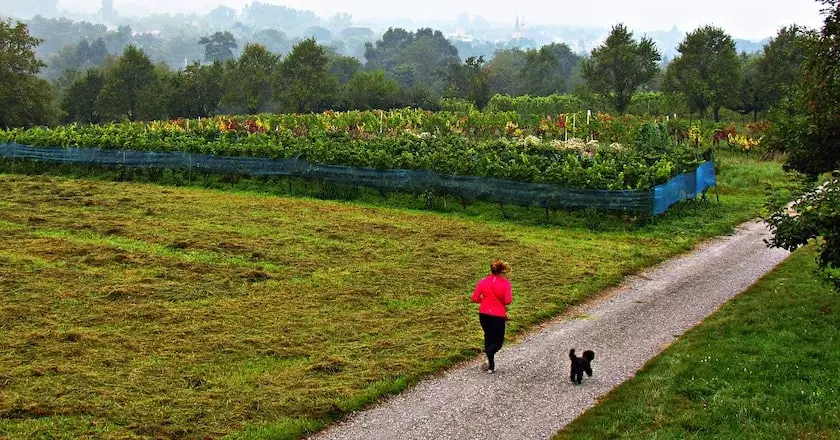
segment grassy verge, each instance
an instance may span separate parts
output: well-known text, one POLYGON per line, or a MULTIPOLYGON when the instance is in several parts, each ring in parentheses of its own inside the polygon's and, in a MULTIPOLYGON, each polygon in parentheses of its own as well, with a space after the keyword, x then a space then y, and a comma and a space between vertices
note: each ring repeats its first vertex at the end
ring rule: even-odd
POLYGON ((818 439, 840 438, 840 352, 836 349, 840 336, 840 296, 814 278, 814 253, 804 250, 795 253, 784 263, 741 296, 731 301, 700 326, 685 334, 679 341, 653 360, 634 378, 612 391, 597 405, 567 427, 554 439, 612 439, 616 438, 667 439, 711 438, 818 439))
POLYGON ((744 162, 735 156, 721 161, 721 203, 684 207, 646 224, 627 223, 620 217, 558 212, 547 222, 541 210, 509 209, 502 215, 497 206, 476 203, 466 208, 436 205, 430 212, 412 196, 362 197, 353 203, 268 196, 266 186, 244 187, 241 181, 225 191, 48 176, 0 174, 0 418, 0 437, 52 436, 62 438, 195 437, 296 438, 442 368, 476 356, 482 335, 467 295, 492 258, 501 256, 513 263, 515 296, 510 330, 516 334, 630 274, 686 250, 702 239, 730 231, 732 226, 755 216, 763 198, 763 184, 784 180, 777 166, 744 162), (728 178, 742 174, 743 186, 730 186, 728 178))

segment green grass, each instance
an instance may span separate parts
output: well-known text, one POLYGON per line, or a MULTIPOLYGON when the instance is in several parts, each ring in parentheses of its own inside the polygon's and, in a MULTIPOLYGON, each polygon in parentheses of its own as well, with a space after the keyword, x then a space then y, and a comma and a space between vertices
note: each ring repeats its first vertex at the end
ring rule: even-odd
POLYGON ((837 348, 840 336, 840 296, 813 276, 816 267, 813 251, 806 249, 795 253, 785 262, 742 295, 726 304, 716 313, 647 364, 637 376, 615 389, 553 439, 706 439, 840 439, 840 352, 837 348))
POLYGON ((190 438, 231 436, 235 438, 297 438, 389 394, 399 392, 425 376, 478 354, 482 335, 467 295, 494 257, 512 262, 515 299, 510 330, 513 337, 581 300, 619 282, 626 275, 690 249, 697 241, 731 231, 732 226, 755 216, 763 200, 762 184, 785 181, 777 165, 757 164, 734 156, 721 159, 721 203, 689 205, 643 225, 619 216, 556 212, 549 221, 540 209, 506 208, 503 216, 496 205, 473 203, 466 209, 438 201, 428 210, 424 201, 405 195, 364 195, 352 203, 270 195, 273 189, 261 180, 243 181, 225 191, 101 180, 81 180, 53 175, 0 174, 0 423, 0 437, 190 438), (729 186, 728 176, 740 173, 751 183, 741 188, 729 186))

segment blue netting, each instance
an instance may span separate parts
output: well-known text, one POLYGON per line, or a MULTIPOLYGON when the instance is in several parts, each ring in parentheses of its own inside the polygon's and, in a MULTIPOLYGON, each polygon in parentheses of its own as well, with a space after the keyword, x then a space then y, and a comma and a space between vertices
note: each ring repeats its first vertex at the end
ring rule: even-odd
POLYGON ((653 213, 656 215, 663 213, 671 206, 676 203, 683 200, 696 198, 699 194, 703 194, 709 188, 716 185, 716 178, 712 161, 708 161, 703 163, 693 172, 681 174, 670 179, 667 183, 656 186, 653 191, 653 213))
POLYGON ((427 191, 454 195, 467 200, 483 200, 523 206, 538 206, 546 208, 592 208, 661 214, 678 201, 694 197, 716 183, 711 161, 704 163, 693 173, 682 174, 650 191, 572 189, 550 184, 540 184, 481 177, 449 175, 420 170, 382 170, 342 166, 313 164, 299 159, 277 159, 221 156, 178 152, 163 152, 77 148, 57 148, 31 147, 13 143, 0 144, 0 157, 69 164, 85 164, 114 167, 179 169, 264 176, 288 176, 324 180, 385 190, 407 191, 417 193, 427 191))

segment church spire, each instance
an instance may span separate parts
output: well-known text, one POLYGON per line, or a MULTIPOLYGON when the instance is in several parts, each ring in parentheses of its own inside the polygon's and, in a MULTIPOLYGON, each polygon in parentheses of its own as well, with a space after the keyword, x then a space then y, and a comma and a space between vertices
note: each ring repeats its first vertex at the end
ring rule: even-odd
POLYGON ((521 21, 517 13, 514 29, 514 31, 512 37, 515 39, 520 39, 524 38, 524 34, 525 26, 524 21, 525 20, 521 21))

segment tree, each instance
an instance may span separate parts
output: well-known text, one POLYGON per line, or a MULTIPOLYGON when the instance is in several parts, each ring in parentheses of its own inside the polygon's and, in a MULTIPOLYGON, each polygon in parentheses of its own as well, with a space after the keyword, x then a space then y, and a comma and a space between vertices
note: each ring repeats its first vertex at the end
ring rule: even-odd
POLYGON ((418 29, 416 33, 411 33, 399 28, 390 28, 376 44, 366 43, 365 49, 366 69, 371 70, 384 70, 387 75, 395 79, 401 87, 411 87, 417 85, 422 85, 430 88, 437 93, 443 90, 444 84, 444 73, 451 64, 460 62, 457 49, 448 41, 440 31, 436 31, 429 28, 418 29))
POLYGON ((552 43, 541 48, 541 51, 544 50, 553 54, 555 59, 555 74, 562 77, 566 90, 569 90, 576 85, 575 74, 579 69, 584 58, 574 53, 569 46, 563 43, 552 43))
POLYGON ((564 77, 557 75, 556 70, 557 60, 553 52, 546 50, 545 47, 538 50, 534 49, 530 49, 525 52, 525 63, 521 71, 521 82, 523 86, 522 91, 526 94, 538 96, 547 96, 553 94, 559 94, 565 92, 566 86, 564 77))
POLYGON ((371 70, 382 69, 388 72, 392 72, 398 62, 397 58, 400 52, 409 47, 413 42, 414 38, 413 34, 401 28, 389 28, 383 35, 381 39, 374 44, 369 42, 365 44, 365 51, 366 67, 371 70))
POLYGON ((338 88, 337 80, 328 73, 329 60, 324 48, 316 43, 315 39, 305 39, 293 48, 291 52, 278 69, 276 97, 283 111, 299 113, 314 112, 319 112, 329 107, 332 103, 338 88))
POLYGON ((141 115, 140 109, 144 104, 141 98, 154 95, 150 89, 155 85, 156 78, 154 66, 142 49, 130 45, 123 53, 114 66, 107 72, 105 84, 99 96, 97 106, 110 116, 117 118, 125 117, 131 121, 136 121, 141 115))
POLYGON ((749 55, 742 53, 741 58, 743 75, 739 95, 739 103, 736 107, 737 111, 742 114, 753 114, 753 122, 757 121, 759 112, 764 110, 767 106, 766 95, 763 91, 761 80, 761 74, 760 70, 763 57, 758 55, 749 55))
POLYGON ((328 42, 333 39, 332 34, 329 30, 323 27, 319 26, 312 26, 303 31, 303 36, 309 38, 315 39, 316 41, 323 42, 328 42))
POLYGON ((100 66, 108 55, 107 49, 103 38, 100 37, 90 42, 86 39, 82 40, 76 44, 67 46, 63 48, 49 59, 43 75, 47 80, 53 80, 57 78, 66 70, 82 71, 100 66))
POLYGON ((310 11, 298 10, 288 7, 255 1, 245 6, 241 17, 241 21, 256 29, 261 29, 274 28, 281 29, 293 35, 300 35, 301 31, 309 27, 320 24, 321 20, 314 12, 310 11))
POLYGON ((669 64, 666 72, 664 88, 669 91, 682 93, 685 97, 690 111, 698 111, 701 117, 705 117, 707 109, 711 108, 716 122, 720 119, 719 112, 722 107, 737 107, 740 86, 742 79, 741 61, 738 57, 733 39, 720 28, 704 26, 688 34, 678 47, 679 55, 669 64))
POLYGON ((757 66, 758 79, 757 77, 758 91, 767 105, 773 105, 785 95, 786 91, 796 86, 799 81, 808 46, 815 38, 813 32, 796 25, 780 29, 776 37, 770 40, 764 47, 764 53, 757 66))
POLYGON ((355 73, 351 79, 345 84, 342 90, 342 106, 348 110, 358 110, 389 109, 394 107, 397 100, 399 88, 396 82, 392 79, 386 77, 384 71, 367 72, 361 71, 355 73))
POLYGON ((44 64, 35 58, 35 49, 42 40, 30 36, 26 25, 18 22, 14 25, 9 21, 0 21, 0 79, 0 128, 24 127, 51 122, 55 116, 51 87, 46 81, 36 76, 44 64))
POLYGON ((840 10, 837 0, 823 0, 822 3, 827 5, 825 23, 819 35, 811 40, 807 45, 806 57, 802 65, 802 76, 798 88, 791 90, 779 103, 771 121, 771 129, 767 137, 768 144, 773 148, 787 152, 785 167, 803 173, 815 179, 819 174, 840 168, 840 84, 840 10))
POLYGON ((517 48, 496 51, 493 57, 487 64, 488 74, 488 85, 492 94, 497 94, 510 95, 514 96, 523 94, 523 82, 521 73, 525 65, 526 61, 525 52, 517 48))
POLYGON ((222 98, 223 103, 232 106, 238 111, 244 111, 249 114, 258 114, 269 110, 275 90, 273 78, 280 62, 279 57, 267 50, 264 46, 257 44, 247 44, 239 58, 235 60, 230 60, 226 63, 224 85, 225 92, 222 98))
POLYGON ((218 61, 210 65, 202 65, 198 62, 193 63, 171 78, 171 91, 167 106, 169 115, 173 116, 190 118, 205 117, 215 114, 222 97, 224 70, 222 63, 218 61))
POLYGON ((62 101, 61 108, 66 114, 66 119, 69 121, 94 124, 102 122, 102 115, 97 105, 97 99, 106 82, 106 78, 103 73, 94 69, 90 69, 82 76, 77 77, 75 81, 70 85, 62 101))
POLYGON ((337 13, 329 18, 328 22, 328 26, 334 31, 339 31, 348 27, 352 26, 353 21, 351 15, 346 13, 337 13))
POLYGON ((250 42, 259 44, 263 46, 272 53, 282 56, 288 54, 291 50, 293 43, 283 32, 275 29, 263 29, 253 34, 250 42))
POLYGON ((199 39, 199 44, 205 46, 205 61, 209 62, 220 61, 224 62, 230 59, 234 58, 233 49, 237 47, 235 37, 229 31, 217 32, 208 37, 203 37, 199 39))
MULTIPOLYGON (((42 59, 48 59, 50 55, 57 53, 62 48, 69 45, 75 45, 83 39, 92 40, 104 36, 108 31, 107 26, 100 24, 94 24, 86 22, 75 22, 66 18, 46 18, 42 16, 35 16, 26 23, 30 34, 44 40, 35 48, 36 56, 42 59)), ((0 8, 3 12, 0 16, 4 15, 6 8, 0 8)))
POLYGON ((819 37, 811 45, 803 67, 804 71, 803 84, 804 97, 811 111, 810 115, 813 132, 809 139, 810 151, 802 152, 803 154, 788 158, 788 164, 795 169, 807 169, 812 173, 840 169, 840 66, 840 3, 836 0, 822 0, 823 4, 827 5, 825 22, 819 37), (810 162, 812 158, 818 165, 810 167, 806 165, 800 166, 799 162, 810 162))
POLYGON ((792 250, 817 238, 818 262, 836 289, 840 292, 840 172, 840 117, 840 21, 840 5, 837 0, 821 0, 827 7, 824 11, 825 19, 821 34, 809 44, 803 64, 803 75, 800 90, 782 100, 792 102, 791 109, 800 111, 792 115, 786 113, 771 121, 772 131, 767 135, 775 142, 789 145, 785 167, 805 173, 813 179, 821 173, 834 170, 834 176, 823 185, 799 198, 792 206, 793 214, 781 204, 771 206, 773 214, 767 219, 774 236, 769 245, 792 250))
POLYGON ((451 64, 446 74, 447 80, 446 94, 451 97, 463 98, 474 103, 477 108, 481 109, 485 107, 490 98, 490 91, 488 83, 488 71, 486 70, 483 56, 477 57, 470 57, 462 64, 451 64))
POLYGON ((661 59, 661 55, 651 39, 644 37, 637 42, 633 39, 633 35, 621 22, 613 27, 605 42, 597 48, 592 50, 590 57, 582 63, 582 76, 592 90, 605 94, 613 94, 616 111, 623 114, 629 105, 634 93, 642 87, 651 83, 656 76, 659 70, 658 64, 661 59))
POLYGON ((207 19, 212 27, 221 28, 229 26, 236 18, 236 10, 226 6, 218 6, 207 14, 207 19))
POLYGON ((167 97, 171 96, 171 78, 173 74, 167 63, 160 63, 153 66, 153 72, 152 83, 147 87, 142 88, 139 92, 138 120, 157 120, 169 118, 167 97))
POLYGON ((337 79, 339 85, 342 86, 348 82, 361 68, 361 62, 355 58, 332 53, 328 55, 330 59, 328 70, 330 74, 337 79))
POLYGON ((406 108, 417 108, 434 111, 440 110, 440 99, 431 91, 429 87, 421 84, 409 87, 400 87, 397 98, 397 102, 393 107, 406 108))
POLYGON ((115 54, 123 53, 126 48, 133 42, 133 32, 130 26, 126 25, 118 26, 117 32, 108 32, 102 37, 105 43, 108 53, 115 54))

